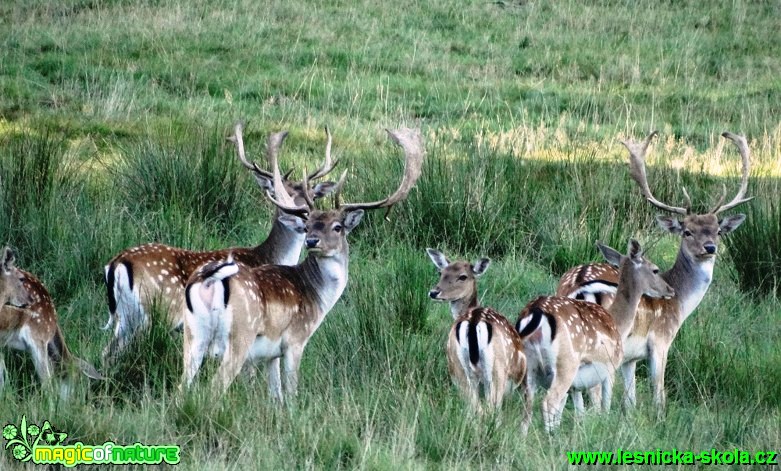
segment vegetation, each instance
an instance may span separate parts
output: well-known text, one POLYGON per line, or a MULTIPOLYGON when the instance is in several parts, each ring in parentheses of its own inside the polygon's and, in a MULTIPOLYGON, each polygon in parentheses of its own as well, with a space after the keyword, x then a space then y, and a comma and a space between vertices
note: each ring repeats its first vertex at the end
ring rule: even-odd
MULTIPOLYGON (((0 423, 48 420, 74 443, 180 444, 185 469, 304 468, 564 468, 571 450, 742 449, 754 451, 781 450, 779 311, 781 214, 777 200, 781 170, 781 37, 776 33, 780 9, 776 2, 531 1, 253 2, 246 0, 27 0, 0 4, 0 238, 19 250, 19 265, 39 276, 53 293, 68 346, 79 355, 96 363, 108 339, 102 268, 113 255, 129 246, 152 241, 199 249, 255 244, 265 238, 273 212, 224 139, 236 119, 246 120, 248 156, 259 160, 267 133, 289 128, 281 165, 300 171, 323 157, 326 124, 334 133, 334 152, 349 171, 345 199, 362 200, 386 194, 398 174, 399 154, 382 133, 384 127, 421 125, 429 154, 416 190, 385 219, 371 213, 351 235, 350 279, 345 294, 313 338, 303 358, 299 396, 286 408, 270 403, 263 378, 238 380, 220 401, 210 400, 206 385, 176 402, 181 339, 153 328, 100 383, 82 382, 76 398, 66 403, 35 385, 30 359, 6 351, 7 384, 0 403, 0 423), (495 260, 480 285, 483 300, 512 319, 535 295, 552 292, 560 274, 575 264, 598 259, 593 242, 600 239, 621 250, 632 235, 652 247, 648 255, 664 268, 671 266, 679 241, 656 229, 653 211, 628 177, 621 139, 643 137, 651 128, 662 131, 649 158, 649 181, 660 199, 680 203, 684 185, 698 210, 712 205, 723 184, 734 193, 739 174, 738 152, 718 134, 725 130, 747 134, 752 153, 751 203, 741 207, 749 219, 721 245, 713 286, 674 342, 667 373, 668 412, 660 421, 653 414, 644 368, 640 368, 639 408, 632 412, 592 413, 576 425, 568 409, 561 430, 551 437, 543 432, 538 406, 529 436, 520 436, 521 400, 509 398, 498 415, 470 416, 447 375, 443 347, 451 320, 446 307, 427 300, 426 292, 437 281, 423 248, 434 247, 472 259, 483 254, 495 260)), ((11 467, 14 458, 4 452, 0 467, 11 467)))

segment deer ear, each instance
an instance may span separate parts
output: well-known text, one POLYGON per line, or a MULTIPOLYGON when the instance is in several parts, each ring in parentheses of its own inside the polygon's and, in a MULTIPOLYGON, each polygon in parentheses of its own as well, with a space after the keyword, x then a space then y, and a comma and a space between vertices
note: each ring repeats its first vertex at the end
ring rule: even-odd
POLYGON ((598 240, 596 244, 599 251, 600 251, 607 262, 617 267, 620 265, 622 254, 614 249, 601 243, 598 240))
POLYGON ((278 218, 279 222, 289 229, 294 231, 297 233, 302 234, 306 233, 306 225, 304 221, 300 218, 296 216, 289 214, 285 213, 281 213, 278 218))
POLYGON ((630 239, 628 246, 627 253, 629 258, 636 262, 641 261, 642 255, 642 248, 639 242, 634 239, 630 239))
POLYGON ((313 194, 314 198, 322 198, 326 196, 336 189, 337 185, 335 182, 322 182, 317 184, 313 189, 313 194))
POLYGON ((663 229, 673 234, 681 234, 683 231, 683 227, 681 223, 677 218, 664 216, 657 216, 656 219, 659 226, 663 229))
POLYGON ((2 264, 3 272, 8 273, 14 268, 16 259, 16 255, 14 251, 10 247, 6 246, 3 251, 2 264))
POLYGON ((269 178, 259 174, 252 172, 252 176, 253 175, 257 184, 261 189, 261 190, 271 192, 272 196, 274 196, 274 188, 273 181, 269 178))
POLYGON ((481 258, 472 266, 472 270, 475 276, 480 276, 485 273, 491 262, 490 258, 481 258))
POLYGON ((350 211, 345 214, 343 223, 344 227, 348 233, 354 229, 358 225, 362 218, 364 214, 364 210, 358 209, 359 210, 350 211))
POLYGON ((432 261, 439 271, 441 271, 447 267, 450 263, 443 253, 435 249, 427 248, 426 251, 432 261))
POLYGON ((719 221, 719 225, 720 229, 722 235, 730 233, 738 227, 744 222, 746 218, 746 214, 736 214, 727 217, 719 221))

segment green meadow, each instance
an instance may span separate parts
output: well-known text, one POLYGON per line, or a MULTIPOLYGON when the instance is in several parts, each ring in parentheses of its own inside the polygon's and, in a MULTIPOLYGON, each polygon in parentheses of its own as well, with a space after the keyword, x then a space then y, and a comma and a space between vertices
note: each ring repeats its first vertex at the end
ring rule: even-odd
MULTIPOLYGON (((19 266, 37 275, 51 291, 68 347, 110 377, 101 383, 80 378, 69 402, 37 384, 29 356, 4 349, 7 375, 0 402, 0 424, 48 420, 74 444, 179 444, 183 469, 555 469, 568 467, 566 451, 726 450, 781 451, 781 83, 781 4, 774 1, 617 1, 445 0, 384 2, 373 0, 315 2, 228 0, 11 0, 0 3, 0 241, 17 249, 19 266), (570 402, 559 431, 544 433, 538 397, 530 434, 520 435, 522 401, 516 392, 497 414, 471 415, 448 377, 444 347, 452 319, 447 307, 426 297, 439 277, 423 249, 437 247, 453 258, 491 257, 493 263, 479 282, 480 299, 514 321, 525 304, 539 294, 552 294, 560 275, 576 264, 598 260, 597 239, 623 252, 630 237, 638 238, 661 269, 672 267, 680 240, 658 229, 655 214, 629 177, 621 139, 640 139, 653 129, 661 131, 648 157, 648 181, 658 199, 680 206, 685 186, 697 211, 708 211, 725 185, 731 199, 740 183, 740 158, 734 146, 719 135, 726 130, 746 135, 753 155, 748 203, 730 212, 745 212, 747 221, 721 242, 712 287, 672 344, 667 371, 668 408, 662 419, 654 414, 645 363, 638 370, 638 409, 622 412, 618 385, 611 412, 574 420, 570 402), (268 232, 273 211, 226 139, 238 119, 244 121, 248 157, 262 163, 267 134, 289 129, 279 160, 298 177, 324 158, 326 124, 334 135, 333 153, 348 172, 344 201, 381 199, 396 187, 401 170, 401 153, 386 137, 384 128, 420 126, 428 152, 417 188, 384 219, 384 211, 370 212, 352 234, 348 289, 307 345, 300 373, 299 396, 282 408, 270 401, 263 372, 236 381, 226 395, 215 401, 207 389, 214 364, 201 371, 201 385, 181 399, 175 392, 181 373, 181 338, 157 324, 114 365, 103 369, 99 354, 109 339, 103 267, 121 249, 152 241, 201 250, 260 244, 268 232)), ((38 469, 2 451, 0 467, 38 469)))

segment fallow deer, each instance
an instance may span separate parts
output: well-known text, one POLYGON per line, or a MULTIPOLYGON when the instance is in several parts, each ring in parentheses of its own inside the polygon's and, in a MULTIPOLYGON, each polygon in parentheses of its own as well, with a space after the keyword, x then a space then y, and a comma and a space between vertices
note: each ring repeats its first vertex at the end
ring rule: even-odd
MULTIPOLYGON (((105 266, 105 278, 110 317, 104 331, 113 326, 113 338, 104 350, 104 359, 111 359, 121 352, 133 336, 149 322, 148 315, 154 301, 161 301, 168 314, 172 328, 181 328, 181 306, 184 299, 184 287, 187 280, 197 267, 209 262, 224 259, 229 252, 235 259, 251 267, 267 264, 293 265, 298 263, 305 235, 305 227, 302 219, 292 216, 286 216, 276 210, 271 231, 264 242, 253 248, 235 248, 211 251, 197 251, 178 248, 156 243, 147 244, 127 249, 116 256, 105 266)), ((237 123, 230 139, 236 144, 239 160, 253 175, 261 189, 267 192, 275 192, 271 173, 246 159, 242 134, 244 125, 237 123)), ((311 190, 305 189, 305 183, 289 181, 286 174, 279 190, 291 196, 297 204, 304 204, 306 198, 322 198, 335 188, 334 182, 320 182, 311 190)), ((333 170, 337 162, 331 159, 331 147, 332 139, 330 131, 326 127, 327 139, 325 159, 321 167, 306 177, 306 184, 313 180, 321 178, 333 170)), ((276 156, 288 132, 281 132, 270 135, 267 146, 267 154, 276 156)))
MULTIPOLYGON (((533 396, 537 384, 543 385, 548 391, 542 405, 545 428, 549 432, 558 427, 568 391, 572 392, 577 414, 582 414, 582 397, 579 392, 600 384, 604 391, 601 400, 602 410, 608 410, 612 399, 612 388, 616 370, 621 365, 623 354, 623 341, 632 329, 636 311, 642 295, 657 297, 670 297, 675 294, 672 288, 660 278, 658 267, 642 256, 640 244, 631 239, 626 256, 621 256, 616 300, 608 311, 597 304, 565 297, 540 297, 528 304, 522 311, 516 324, 516 329, 522 338, 527 357, 529 390, 533 396)), ((602 251, 615 251, 598 243, 602 251)))
POLYGON ((218 372, 211 381, 224 392, 247 360, 267 360, 270 396, 283 402, 282 380, 286 395, 294 395, 297 390, 299 365, 306 344, 340 297, 347 284, 349 252, 347 236, 358 224, 366 210, 391 207, 406 197, 420 175, 424 151, 419 129, 402 129, 389 132, 390 137, 405 150, 404 175, 399 187, 391 196, 377 202, 339 205, 339 192, 345 180, 346 172, 342 174, 335 192, 336 208, 324 211, 315 209, 313 200, 307 198, 306 205, 298 205, 281 190, 282 183, 277 164, 273 161, 275 194, 266 196, 288 216, 280 218, 283 223, 292 224, 292 217, 305 219, 307 257, 297 266, 267 265, 253 269, 230 257, 210 263, 196 271, 189 279, 186 288, 186 304, 184 308, 184 369, 182 387, 190 387, 208 350, 211 356, 222 357, 218 372), (284 378, 280 373, 280 358, 284 365, 284 378))
POLYGON ((450 375, 474 410, 480 411, 479 390, 481 384, 489 404, 495 409, 499 408, 508 389, 520 387, 527 402, 523 429, 525 433, 530 420, 531 410, 526 379, 526 359, 521 338, 513 326, 502 314, 491 308, 480 306, 477 299, 477 278, 484 274, 490 263, 489 258, 482 258, 472 265, 466 261, 450 262, 442 252, 428 247, 427 253, 441 274, 436 286, 428 292, 431 299, 449 302, 451 313, 455 320, 448 337, 446 350, 450 375))
MULTIPOLYGON (((74 355, 69 351, 57 321, 57 315, 50 295, 42 283, 31 274, 15 266, 16 255, 10 248, 5 247, 2 258, 2 268, 0 275, 0 294, 3 303, 0 309, 0 345, 17 350, 27 351, 31 354, 36 373, 42 384, 47 385, 53 375, 64 376, 69 365, 73 364, 87 376, 94 379, 104 379, 92 365, 74 355)), ((0 351, 0 390, 5 385, 5 364, 0 351)), ((60 392, 63 397, 67 397, 69 389, 67 381, 63 381, 60 392)))
MULTIPOLYGON (((656 132, 652 132, 642 143, 624 142, 630 154, 630 174, 649 203, 662 210, 681 215, 682 219, 657 215, 657 222, 665 230, 682 238, 676 260, 672 268, 660 276, 676 291, 676 296, 670 299, 643 298, 638 309, 635 325, 625 344, 624 362, 621 369, 625 387, 625 407, 633 407, 636 401, 635 373, 637 361, 649 359, 649 371, 654 400, 659 414, 664 410, 666 398, 664 378, 669 349, 683 323, 699 304, 710 286, 720 237, 734 231, 745 219, 745 214, 736 214, 719 219, 718 214, 751 200, 745 197, 748 184, 750 160, 749 148, 745 137, 728 132, 721 134, 736 145, 742 160, 742 174, 740 187, 735 197, 728 204, 722 204, 726 195, 726 187, 713 209, 703 214, 692 213, 690 197, 684 188, 685 207, 673 207, 657 200, 650 191, 645 170, 645 158, 648 147, 656 132)), ((609 262, 578 266, 565 273, 558 286, 557 295, 596 302, 608 308, 615 297, 616 270, 609 262)))

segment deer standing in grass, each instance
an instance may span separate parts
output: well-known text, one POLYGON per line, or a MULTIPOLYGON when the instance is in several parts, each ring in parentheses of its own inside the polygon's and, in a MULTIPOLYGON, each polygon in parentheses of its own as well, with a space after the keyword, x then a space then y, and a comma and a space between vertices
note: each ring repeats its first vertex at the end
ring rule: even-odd
MULTIPOLYGON (((621 368, 625 388, 624 403, 626 407, 634 407, 636 400, 635 370, 638 361, 648 359, 654 402, 659 413, 663 412, 666 400, 664 377, 669 349, 683 323, 699 304, 710 286, 720 237, 734 231, 745 219, 745 214, 736 214, 719 219, 718 214, 751 200, 745 197, 748 184, 750 159, 748 146, 745 137, 726 132, 721 135, 736 145, 742 159, 742 176, 739 191, 728 204, 722 204, 726 195, 726 188, 712 210, 703 214, 692 213, 690 200, 684 188, 686 207, 674 207, 661 202, 654 197, 647 182, 644 162, 648 147, 656 132, 652 132, 642 143, 624 142, 630 154, 630 173, 649 203, 662 210, 679 215, 683 218, 657 216, 658 223, 665 230, 682 238, 675 264, 660 276, 676 291, 676 296, 670 299, 653 299, 645 297, 641 300, 634 327, 625 343, 624 361, 621 368)), ((597 302, 607 308, 613 303, 618 272, 610 263, 580 265, 567 272, 560 281, 556 295, 597 302)), ((596 389, 591 396, 598 397, 600 392, 596 389)))
POLYGON ((619 277, 615 301, 608 310, 594 303, 563 297, 540 297, 528 304, 522 311, 516 324, 516 329, 522 338, 527 358, 529 392, 533 395, 538 384, 549 389, 542 403, 543 418, 546 430, 551 431, 559 426, 568 391, 572 393, 577 415, 583 414, 581 390, 600 384, 604 392, 601 399, 602 410, 608 411, 610 407, 615 372, 621 364, 624 353, 623 342, 633 327, 637 307, 643 295, 658 298, 669 298, 676 293, 660 276, 658 268, 643 256, 639 242, 631 239, 626 257, 599 243, 600 250, 620 256, 619 277))
POLYGON ((499 408, 508 389, 521 387, 526 401, 526 412, 523 424, 524 434, 529 425, 531 414, 530 395, 527 390, 526 373, 526 359, 521 338, 512 325, 503 315, 491 308, 480 306, 477 299, 477 278, 485 272, 491 261, 487 258, 481 258, 474 264, 464 261, 450 262, 442 252, 428 247, 427 253, 441 274, 436 286, 428 292, 432 299, 449 302, 451 313, 455 320, 449 334, 446 350, 450 375, 474 410, 480 411, 479 390, 481 384, 489 404, 495 409, 499 408))
MULTIPOLYGON (((57 321, 57 315, 50 295, 42 283, 31 274, 15 266, 16 255, 9 247, 5 247, 2 256, 0 274, 0 295, 2 302, 0 309, 0 346, 30 352, 38 378, 46 386, 53 375, 64 376, 68 367, 73 364, 87 376, 94 379, 104 379, 92 365, 74 355, 69 351, 57 321)), ((5 364, 0 351, 0 390, 5 386, 5 364)), ((70 387, 66 382, 62 382, 60 392, 62 397, 68 397, 70 387)))
MULTIPOLYGON (((149 324, 149 313, 155 301, 160 301, 167 310, 172 328, 180 328, 182 323, 181 316, 185 282, 197 268, 208 262, 224 259, 230 252, 237 261, 252 267, 268 264, 294 265, 298 262, 305 235, 304 221, 297 217, 286 215, 277 210, 274 216, 271 231, 264 242, 253 248, 235 248, 211 251, 197 251, 178 248, 156 243, 142 245, 125 250, 113 258, 105 268, 105 278, 110 316, 105 329, 113 327, 113 338, 104 350, 104 359, 112 359, 121 352, 135 333, 149 324)), ((337 162, 331 159, 331 134, 326 127, 327 139, 325 160, 321 167, 306 177, 306 182, 292 182, 284 176, 280 187, 276 189, 272 183, 273 175, 247 160, 244 150, 242 123, 237 123, 231 140, 235 143, 240 161, 252 173, 261 189, 267 192, 281 191, 298 204, 304 204, 306 198, 323 198, 335 188, 335 182, 320 182, 310 191, 308 186, 311 181, 324 177, 334 168, 337 162)), ((270 135, 267 146, 267 155, 275 158, 288 132, 281 132, 270 135)))
POLYGON ((357 226, 366 210, 391 207, 406 197, 420 175, 424 152, 419 130, 403 129, 389 132, 390 137, 403 148, 405 155, 404 175, 398 189, 388 198, 371 203, 339 204, 339 191, 344 183, 346 172, 342 174, 335 191, 336 209, 323 211, 315 209, 314 202, 308 198, 305 205, 297 205, 285 192, 279 191, 282 183, 277 163, 273 160, 275 195, 267 195, 284 213, 280 220, 287 225, 296 217, 305 220, 307 257, 297 266, 267 265, 253 269, 229 256, 201 267, 189 279, 186 288, 186 304, 183 310, 184 326, 184 369, 182 387, 190 387, 207 352, 222 359, 212 383, 224 393, 247 360, 265 360, 267 364, 269 392, 273 398, 283 402, 283 382, 285 397, 297 392, 298 370, 304 349, 313 334, 340 297, 347 284, 349 253, 347 235, 357 226), (280 363, 284 364, 284 376, 280 371, 280 363))

